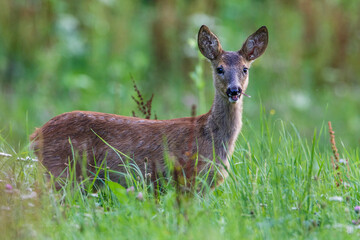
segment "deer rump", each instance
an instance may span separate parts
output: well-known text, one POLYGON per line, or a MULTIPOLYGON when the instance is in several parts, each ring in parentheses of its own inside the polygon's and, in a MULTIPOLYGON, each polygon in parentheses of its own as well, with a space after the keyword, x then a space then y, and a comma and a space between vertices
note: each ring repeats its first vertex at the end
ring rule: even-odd
MULTIPOLYGON (((92 112, 74 111, 76 112, 65 113, 55 117, 33 133, 30 138, 32 142, 31 146, 41 162, 49 171, 55 177, 67 178, 72 164, 77 178, 86 174, 91 178, 99 171, 98 178, 104 178, 104 168, 109 169, 108 174, 110 180, 126 185, 124 174, 129 171, 127 163, 134 163, 143 175, 150 173, 152 182, 156 181, 159 176, 167 176, 169 172, 167 160, 177 169, 181 168, 180 174, 188 180, 194 179, 195 175, 208 170, 213 163, 214 154, 213 149, 215 142, 210 139, 212 134, 203 121, 206 121, 206 114, 198 117, 183 118, 168 120, 151 120, 108 114, 92 112)), ((226 150, 215 152, 216 162, 222 161, 210 173, 209 184, 213 186, 212 180, 215 171, 220 169, 224 170, 223 165, 227 163, 226 158, 226 150)), ((218 180, 223 179, 227 171, 223 171, 218 180)))

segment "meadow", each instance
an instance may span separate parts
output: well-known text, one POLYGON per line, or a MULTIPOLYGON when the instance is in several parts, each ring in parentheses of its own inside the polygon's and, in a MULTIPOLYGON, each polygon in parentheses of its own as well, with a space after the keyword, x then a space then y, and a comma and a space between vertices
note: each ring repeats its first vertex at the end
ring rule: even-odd
MULTIPOLYGON (((61 191, 55 191, 44 175, 44 169, 29 159, 18 160, 16 156, 1 160, 2 195, 0 199, 1 209, 0 228, 6 239, 112 239, 116 237, 124 239, 259 239, 292 239, 296 238, 323 239, 358 239, 360 231, 359 226, 359 185, 360 173, 358 169, 359 157, 359 150, 338 147, 343 159, 335 160, 331 147, 320 146, 321 141, 329 138, 326 125, 314 132, 313 138, 308 140, 302 137, 294 125, 285 123, 263 114, 259 125, 246 121, 246 129, 238 142, 235 153, 231 160, 230 177, 220 186, 213 191, 206 191, 201 194, 194 192, 181 195, 171 182, 165 186, 165 193, 156 196, 142 177, 134 177, 133 186, 126 189, 115 182, 108 182, 98 191, 84 191, 84 185, 89 185, 89 181, 78 185, 71 180, 61 191)), ((11 150, 2 139, 2 151, 11 150)))
POLYGON ((0 229, 3 239, 93 239, 97 238, 170 239, 358 239, 360 234, 360 169, 360 94, 359 77, 360 35, 359 2, 354 0, 344 1, 323 0, 275 1, 264 0, 226 1, 114 1, 110 0, 72 1, 18 1, 4 0, 0 6, 0 151, 13 156, 0 156, 0 229), (90 110, 131 116, 133 111, 141 116, 131 96, 136 96, 133 86, 133 79, 147 100, 154 94, 152 108, 158 119, 191 116, 191 108, 195 103, 197 115, 209 111, 214 95, 210 65, 197 50, 196 35, 201 24, 207 24, 217 34, 226 50, 238 50, 248 35, 264 24, 269 28, 269 45, 264 55, 254 63, 250 71, 250 81, 247 93, 253 97, 244 99, 244 123, 231 162, 228 179, 214 190, 179 194, 172 180, 166 185, 164 194, 155 195, 142 176, 133 177, 132 187, 125 188, 115 183, 106 181, 101 189, 84 191, 84 186, 92 185, 89 181, 79 184, 72 181, 60 191, 55 190, 45 176, 46 170, 37 162, 29 148, 29 134, 57 114, 74 110, 90 110), (335 135, 330 134, 328 121, 332 123, 335 135))

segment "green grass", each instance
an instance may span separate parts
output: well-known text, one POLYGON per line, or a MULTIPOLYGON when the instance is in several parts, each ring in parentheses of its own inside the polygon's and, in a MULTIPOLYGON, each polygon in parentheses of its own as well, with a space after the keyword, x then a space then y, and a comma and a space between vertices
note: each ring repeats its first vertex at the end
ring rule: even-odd
POLYGON ((44 174, 44 169, 36 162, 17 160, 17 158, 31 156, 26 147, 21 151, 15 153, 2 137, 0 144, 1 151, 16 154, 10 158, 0 157, 0 229, 3 239, 112 239, 116 238, 127 239, 298 239, 359 239, 360 229, 351 222, 359 218, 359 214, 355 213, 354 207, 359 204, 360 190, 359 149, 338 145, 340 158, 348 160, 348 164, 340 164, 339 170, 335 171, 332 165, 332 154, 327 125, 321 126, 320 130, 314 130, 312 139, 302 136, 293 124, 277 119, 261 110, 259 121, 255 122, 245 119, 243 131, 237 142, 235 152, 231 160, 230 177, 220 186, 213 191, 203 194, 191 193, 187 195, 178 195, 173 186, 167 185, 165 194, 160 195, 158 201, 141 181, 135 187, 134 192, 127 193, 126 189, 116 183, 106 182, 104 187, 95 194, 84 194, 79 184, 57 192, 52 189, 44 174), (14 190, 5 190, 7 184, 11 184, 14 190), (336 184, 340 178, 344 181, 338 188, 336 184), (341 197, 342 201, 334 201, 332 197, 341 197), (143 200, 139 200, 138 195, 140 191, 143 195, 143 200))

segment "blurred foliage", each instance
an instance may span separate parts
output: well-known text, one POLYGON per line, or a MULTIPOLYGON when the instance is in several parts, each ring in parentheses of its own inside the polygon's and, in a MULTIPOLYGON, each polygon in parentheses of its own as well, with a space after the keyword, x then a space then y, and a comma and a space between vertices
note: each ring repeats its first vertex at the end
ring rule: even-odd
POLYGON ((208 25, 219 37, 226 50, 238 50, 247 36, 264 24, 269 28, 270 40, 266 54, 253 64, 248 92, 254 98, 245 100, 245 117, 251 121, 257 121, 261 104, 277 118, 293 122, 304 135, 311 136, 314 127, 322 126, 323 121, 331 120, 337 134, 347 145, 358 146, 360 141, 360 89, 359 85, 360 67, 360 1, 321 0, 317 1, 305 0, 245 0, 241 1, 229 0, 172 0, 82 0, 78 1, 34 0, 1 0, 0 6, 0 133, 12 144, 28 144, 27 137, 36 126, 40 126, 52 117, 65 111, 82 110, 109 112, 130 116, 136 105, 131 99, 133 92, 131 75, 147 98, 154 94, 153 108, 160 119, 189 116, 192 103, 198 104, 199 114, 210 108, 214 90, 212 84, 210 66, 198 53, 195 41, 198 29, 203 24, 208 25))

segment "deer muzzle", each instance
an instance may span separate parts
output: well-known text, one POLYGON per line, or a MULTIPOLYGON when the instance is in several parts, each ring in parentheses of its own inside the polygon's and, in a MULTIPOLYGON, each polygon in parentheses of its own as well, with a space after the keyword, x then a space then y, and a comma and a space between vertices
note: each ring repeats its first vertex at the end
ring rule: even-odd
POLYGON ((233 103, 237 102, 240 98, 242 91, 243 90, 239 87, 231 87, 227 89, 226 93, 230 102, 233 103))

